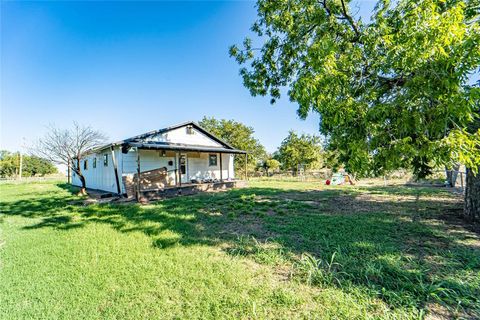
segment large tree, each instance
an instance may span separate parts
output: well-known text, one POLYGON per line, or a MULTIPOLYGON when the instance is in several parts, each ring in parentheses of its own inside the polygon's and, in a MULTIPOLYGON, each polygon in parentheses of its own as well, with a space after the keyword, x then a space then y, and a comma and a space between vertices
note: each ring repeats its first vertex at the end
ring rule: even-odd
POLYGON ((271 157, 268 158, 263 161, 262 166, 268 177, 269 175, 269 174, 279 170, 281 165, 281 164, 278 160, 271 157))
MULTIPOLYGON (((256 166, 258 162, 264 160, 266 157, 266 152, 264 147, 254 136, 254 129, 242 123, 232 120, 223 119, 219 120, 213 117, 204 117, 199 123, 200 126, 231 145, 236 148, 248 152, 248 165, 249 171, 253 170, 256 166)), ((245 159, 241 156, 236 156, 234 162, 236 172, 243 172, 245 167, 245 159)))
POLYGON ((312 135, 305 134, 299 135, 295 131, 290 131, 288 136, 284 139, 274 157, 279 160, 284 169, 292 170, 297 172, 299 166, 303 166, 307 169, 310 169, 321 164, 322 152, 321 141, 319 137, 312 135))
MULTIPOLYGON (((251 39, 246 38, 242 47, 232 46, 229 53, 243 66, 239 72, 252 95, 270 95, 273 103, 280 98, 283 88, 287 88, 290 100, 298 104, 298 113, 303 119, 312 111, 319 113, 321 118, 320 131, 327 137, 328 147, 337 151, 347 170, 359 174, 381 174, 397 168, 412 168, 418 176, 427 175, 434 166, 450 166, 459 161, 472 170, 471 179, 480 179, 477 168, 480 164, 480 130, 468 130, 469 125, 478 120, 478 110, 474 107, 480 96, 480 88, 468 85, 471 74, 480 71, 480 42, 479 1, 441 0, 379 0, 370 18, 362 20, 353 14, 350 0, 258 0, 257 5, 258 18, 251 28, 262 44, 257 47, 251 39)), ((480 217, 480 207, 470 206, 465 211, 471 217, 480 217)), ((465 193, 470 197, 480 197, 480 187, 465 193)))
POLYGON ((28 176, 42 176, 50 174, 57 173, 57 169, 52 162, 46 159, 33 155, 28 155, 23 157, 23 175, 28 176))
POLYGON ((89 126, 84 126, 74 122, 72 128, 68 129, 62 129, 50 126, 45 136, 40 139, 32 151, 36 154, 55 163, 63 165, 71 169, 78 177, 82 185, 80 190, 80 194, 86 194, 86 181, 81 168, 81 161, 90 150, 100 146, 105 143, 106 139, 105 135, 99 131, 95 130, 89 126))

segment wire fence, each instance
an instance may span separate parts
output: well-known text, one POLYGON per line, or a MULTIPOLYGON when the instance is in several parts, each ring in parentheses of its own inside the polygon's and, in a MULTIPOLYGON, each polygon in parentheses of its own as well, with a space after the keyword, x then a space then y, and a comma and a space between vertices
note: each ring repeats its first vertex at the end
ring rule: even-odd
POLYGON ((317 170, 297 172, 293 171, 282 171, 270 172, 258 171, 249 173, 248 176, 249 178, 253 178, 269 180, 287 180, 292 181, 290 180, 299 181, 315 181, 324 180, 330 178, 333 173, 329 168, 324 170, 317 170))
MULTIPOLYGON (((453 188, 464 193, 466 182, 466 172, 461 170, 437 170, 431 175, 425 179, 419 180, 415 180, 411 173, 405 170, 398 170, 386 176, 374 178, 361 179, 356 182, 360 185, 381 184, 385 186, 403 184, 434 186, 440 187, 441 186, 453 188)), ((334 172, 329 169, 323 169, 321 170, 303 171, 299 172, 291 171, 263 172, 252 172, 248 174, 248 177, 255 180, 267 180, 289 181, 320 182, 324 183, 327 179, 331 179, 334 172)), ((38 177, 22 177, 21 179, 17 177, 0 178, 0 184, 11 183, 25 183, 47 181, 63 181, 67 182, 67 176, 60 174, 38 177)))
POLYGON ((40 177, 42 176, 27 177, 23 177, 21 178, 17 176, 18 177, 0 177, 0 183, 4 184, 7 183, 27 183, 32 182, 53 181, 63 181, 67 182, 67 177, 64 175, 58 174, 60 175, 51 175, 40 177))
MULTIPOLYGON (((466 180, 466 172, 459 170, 437 170, 424 179, 416 179, 409 170, 398 170, 384 176, 360 179, 356 181, 360 185, 382 185, 386 186, 403 184, 408 185, 417 185, 454 188, 464 193, 466 180)), ((267 172, 252 172, 247 176, 256 180, 262 180, 266 181, 270 180, 289 181, 299 181, 314 182, 319 181, 324 182, 332 177, 335 172, 329 169, 323 169, 321 170, 296 172, 294 171, 282 171, 266 173, 267 172)))
POLYGON ((466 176, 466 172, 457 170, 446 170, 444 171, 445 175, 445 179, 446 177, 445 183, 447 186, 455 188, 456 187, 460 187, 460 188, 463 192, 465 188, 466 176))

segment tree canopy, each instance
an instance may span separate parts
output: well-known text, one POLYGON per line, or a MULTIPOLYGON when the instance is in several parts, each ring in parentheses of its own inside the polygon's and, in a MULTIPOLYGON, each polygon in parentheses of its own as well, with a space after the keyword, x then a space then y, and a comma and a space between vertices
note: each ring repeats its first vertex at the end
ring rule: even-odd
MULTIPOLYGON (((254 129, 242 123, 232 120, 223 119, 219 120, 212 117, 204 117, 199 123, 200 126, 231 145, 235 148, 249 152, 248 153, 248 162, 249 170, 253 170, 259 161, 263 160, 266 156, 266 152, 264 146, 253 136, 254 132, 254 129)), ((244 171, 245 161, 243 156, 235 156, 235 171, 244 171)))
POLYGON ((262 165, 263 169, 266 171, 267 175, 271 172, 272 172, 276 171, 280 169, 281 164, 277 159, 271 158, 269 158, 265 160, 262 165))
POLYGON ((321 165, 322 155, 322 150, 320 138, 316 136, 305 134, 299 135, 293 131, 290 131, 288 136, 282 141, 281 145, 276 153, 275 158, 280 161, 284 169, 297 171, 300 165, 304 166, 307 169, 311 169, 315 167, 319 167, 321 165))
POLYGON ((480 98, 480 88, 469 85, 470 74, 480 71, 480 48, 479 1, 441 0, 379 0, 369 21, 360 19, 352 13, 351 2, 347 0, 257 0, 258 19, 253 24, 251 30, 259 37, 254 41, 247 37, 241 46, 231 46, 230 53, 242 67, 239 72, 252 95, 270 95, 272 104, 279 99, 285 87, 290 100, 298 104, 298 114, 304 119, 312 110, 321 116, 320 131, 327 139, 328 148, 336 150, 340 161, 345 163, 347 170, 360 174, 379 174, 401 167, 413 168, 417 176, 424 176, 435 166, 462 162, 472 169, 480 165, 480 130, 468 131, 468 125, 479 119, 475 104, 480 98))

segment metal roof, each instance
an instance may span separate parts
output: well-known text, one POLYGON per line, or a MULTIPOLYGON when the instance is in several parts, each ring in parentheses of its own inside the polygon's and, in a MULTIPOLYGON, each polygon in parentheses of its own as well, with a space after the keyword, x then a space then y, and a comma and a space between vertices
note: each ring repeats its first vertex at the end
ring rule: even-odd
POLYGON ((139 135, 123 140, 123 142, 130 142, 134 140, 146 138, 146 137, 159 134, 173 130, 182 127, 187 126, 189 125, 194 127, 198 130, 206 135, 210 138, 218 142, 228 148, 230 148, 235 149, 231 145, 216 136, 200 126, 195 122, 193 121, 189 121, 187 122, 181 123, 161 129, 155 130, 139 135))
POLYGON ((116 146, 134 146, 143 149, 155 149, 172 150, 195 151, 217 152, 226 153, 235 153, 246 154, 246 151, 236 149, 232 146, 203 128, 193 121, 190 121, 181 123, 161 129, 155 130, 116 142, 107 144, 90 150, 89 152, 95 152, 116 146), (216 141, 224 147, 210 147, 194 145, 159 143, 145 143, 137 140, 142 139, 150 136, 159 134, 173 130, 182 127, 191 125, 211 139, 216 141))
POLYGON ((185 151, 204 152, 227 153, 244 154, 248 153, 246 151, 235 149, 231 149, 219 147, 204 146, 194 145, 178 144, 168 143, 156 143, 152 142, 148 143, 136 142, 128 142, 127 145, 131 147, 135 147, 140 149, 161 150, 170 150, 185 151))

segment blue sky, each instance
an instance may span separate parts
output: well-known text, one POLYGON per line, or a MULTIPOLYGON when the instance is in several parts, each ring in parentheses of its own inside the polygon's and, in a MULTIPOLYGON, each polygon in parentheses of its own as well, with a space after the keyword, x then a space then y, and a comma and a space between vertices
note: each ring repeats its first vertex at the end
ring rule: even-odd
MULTIPOLYGON (((311 115, 305 122, 296 116, 296 105, 283 98, 272 107, 268 98, 250 96, 238 74, 239 67, 228 55, 228 46, 242 41, 255 17, 254 1, 172 2, 7 2, 1 1, 1 79, 0 148, 14 151, 20 148, 24 137, 27 145, 43 134, 47 125, 52 124, 67 128, 74 120, 101 130, 113 141, 187 120, 200 120, 204 115, 237 120, 253 127, 257 137, 269 151, 273 152, 290 130, 309 133, 318 133, 318 115, 311 115)), ((370 12, 373 1, 363 1, 361 7, 362 12, 370 12)))

